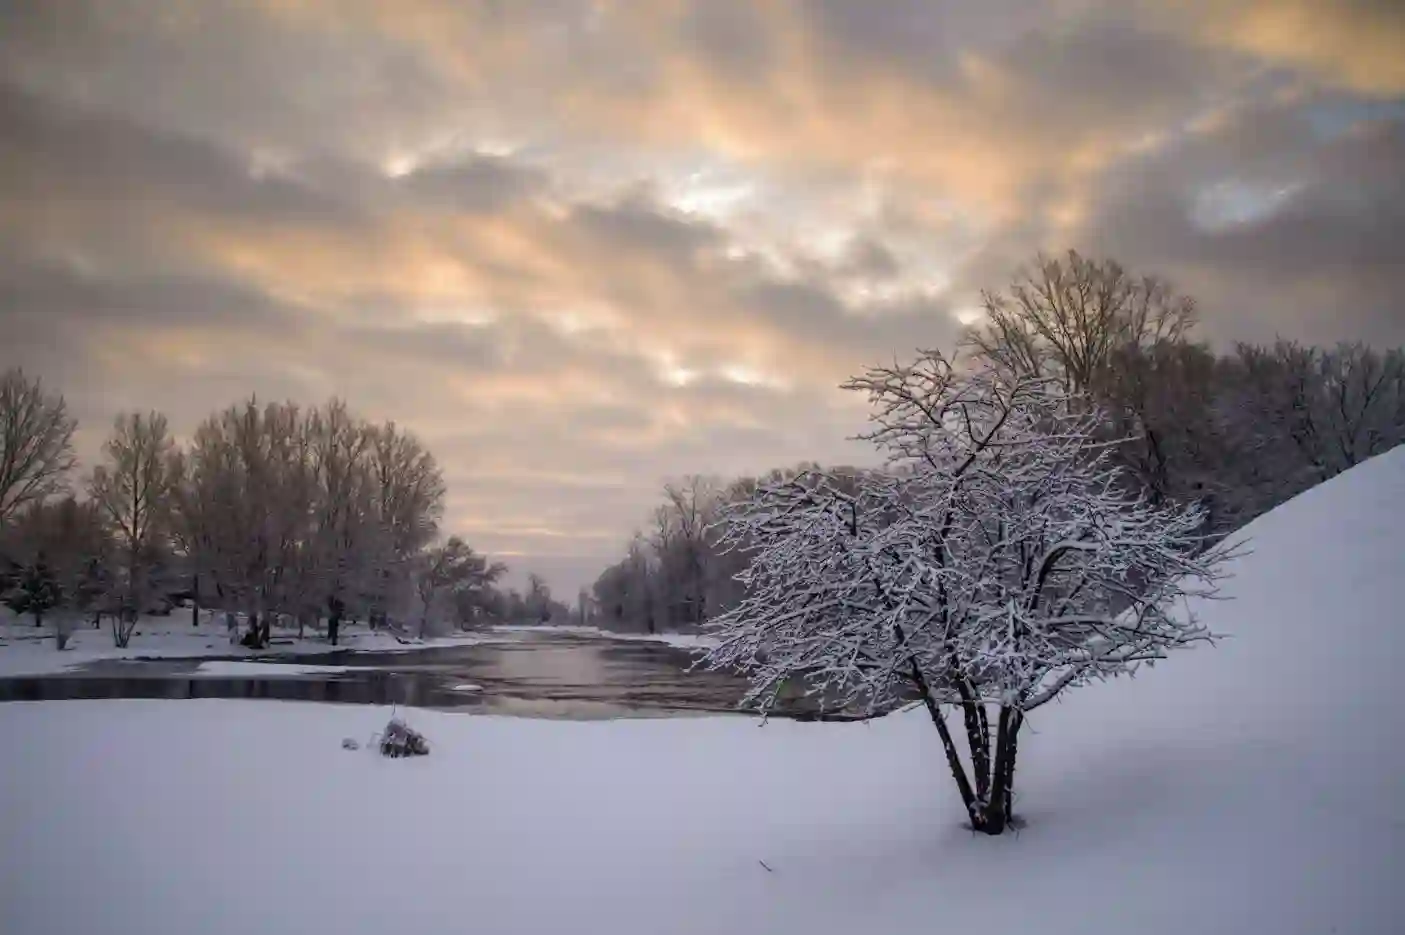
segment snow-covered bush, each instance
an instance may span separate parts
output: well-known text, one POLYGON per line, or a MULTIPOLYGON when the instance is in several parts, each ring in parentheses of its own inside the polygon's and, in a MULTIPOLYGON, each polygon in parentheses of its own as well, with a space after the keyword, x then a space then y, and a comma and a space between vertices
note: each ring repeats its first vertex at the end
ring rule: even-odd
POLYGON ((711 625, 722 642, 706 658, 711 667, 741 667, 753 678, 747 701, 766 711, 787 684, 802 682, 828 707, 859 708, 870 715, 919 698, 931 716, 974 829, 998 835, 1010 824, 1017 739, 1028 714, 1070 687, 1128 672, 1211 635, 1177 605, 1185 595, 1211 592, 1224 553, 1201 549, 1197 507, 1155 507, 1129 496, 1096 433, 1101 415, 1043 378, 1010 377, 992 369, 961 372, 939 353, 925 352, 911 366, 873 369, 844 387, 870 396, 873 428, 864 436, 889 457, 889 471, 833 474, 817 469, 758 488, 748 500, 726 507, 721 523, 725 543, 748 554, 742 602, 711 625), (966 763, 945 718, 949 707, 961 711, 969 751, 966 763))
POLYGON ((427 755, 430 751, 427 739, 420 733, 409 727, 402 719, 394 717, 388 722, 385 731, 378 737, 379 752, 384 756, 392 758, 427 755))

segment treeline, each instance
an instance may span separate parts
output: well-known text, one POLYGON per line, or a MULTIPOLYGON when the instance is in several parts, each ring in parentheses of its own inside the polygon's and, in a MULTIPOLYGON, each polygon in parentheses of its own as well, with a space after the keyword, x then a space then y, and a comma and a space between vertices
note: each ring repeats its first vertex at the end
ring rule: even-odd
MULTIPOLYGON (((1061 257, 1042 256, 1018 273, 1007 289, 983 295, 984 319, 962 337, 959 358, 969 364, 991 365, 1012 376, 1044 376, 1092 401, 1105 417, 1102 432, 1126 481, 1157 503, 1200 503, 1206 510, 1206 535, 1220 537, 1308 488, 1405 441, 1405 349, 1381 350, 1358 343, 1321 348, 1290 341, 1216 349, 1201 335, 1195 303, 1157 276, 1134 276, 1112 260, 1088 258, 1071 251, 1061 257)), ((710 524, 723 504, 746 498, 759 480, 692 477, 669 486, 649 528, 635 535, 622 560, 604 570, 591 589, 593 620, 603 628, 633 631, 691 630, 741 599, 732 577, 745 563, 744 555, 723 551, 710 524)), ((777 470, 771 479, 797 472, 777 470)))
POLYGON ((445 486, 439 465, 416 437, 393 423, 367 423, 336 399, 317 409, 251 400, 210 415, 186 445, 176 444, 165 416, 155 412, 120 414, 92 471, 79 479, 71 441, 76 427, 63 399, 17 369, 0 375, 0 595, 12 610, 54 620, 60 647, 77 619, 110 619, 114 641, 125 647, 140 613, 169 610, 173 599, 192 599, 197 624, 201 603, 245 622, 244 644, 257 648, 267 644, 274 622, 326 628, 332 642, 349 619, 423 633, 441 623, 465 626, 566 614, 537 578, 527 596, 496 587, 505 570, 454 535, 440 542, 445 486))

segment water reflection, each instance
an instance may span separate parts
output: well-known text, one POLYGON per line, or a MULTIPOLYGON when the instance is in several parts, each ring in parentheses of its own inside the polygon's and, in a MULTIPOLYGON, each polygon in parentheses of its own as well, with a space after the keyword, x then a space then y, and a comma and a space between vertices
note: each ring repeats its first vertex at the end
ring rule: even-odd
MULTIPOLYGON (((662 644, 554 634, 536 634, 511 642, 381 653, 344 650, 315 654, 266 658, 265 671, 246 675, 200 675, 198 667, 209 659, 122 660, 97 663, 62 674, 0 679, 0 702, 116 698, 239 698, 382 705, 390 704, 536 717, 593 719, 626 716, 678 716, 686 713, 734 713, 747 685, 734 673, 689 671, 696 654, 662 644), (344 671, 302 672, 297 665, 345 666, 344 671)), ((815 703, 797 691, 783 701, 776 715, 809 718, 817 716, 815 703)))

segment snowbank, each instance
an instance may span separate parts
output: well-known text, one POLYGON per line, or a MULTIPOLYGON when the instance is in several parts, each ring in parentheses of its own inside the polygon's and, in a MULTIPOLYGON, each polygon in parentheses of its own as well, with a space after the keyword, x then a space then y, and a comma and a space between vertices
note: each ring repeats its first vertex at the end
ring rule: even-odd
POLYGON ((680 648, 703 649, 716 645, 716 638, 706 634, 664 633, 651 634, 613 631, 591 626, 567 625, 503 625, 491 628, 491 632, 521 634, 519 633, 559 634, 610 639, 614 640, 655 642, 680 648))
POLYGON ((115 648, 107 621, 100 630, 81 625, 70 638, 67 650, 56 650, 51 627, 36 628, 29 617, 0 620, 0 677, 53 673, 104 660, 146 658, 197 658, 217 656, 246 656, 252 661, 292 655, 307 655, 343 650, 383 652, 409 652, 429 648, 509 641, 517 637, 511 634, 495 634, 490 631, 460 634, 423 640, 400 637, 382 630, 372 631, 362 626, 344 627, 334 648, 323 636, 309 631, 304 639, 296 639, 296 630, 276 628, 273 632, 275 643, 263 651, 230 644, 222 620, 203 619, 199 628, 191 625, 188 611, 177 611, 168 617, 142 617, 127 648, 115 648))
POLYGON ((559 633, 597 638, 652 641, 681 648, 702 649, 714 644, 709 636, 686 634, 621 634, 590 627, 504 626, 422 640, 358 626, 343 626, 337 646, 333 647, 322 635, 309 631, 304 639, 296 639, 296 630, 274 629, 275 644, 260 651, 230 644, 222 620, 203 618, 200 627, 191 626, 188 611, 178 610, 169 617, 143 616, 127 649, 115 648, 107 621, 100 630, 81 625, 72 633, 66 651, 56 650, 52 627, 35 628, 30 617, 17 617, 6 610, 0 620, 0 677, 58 673, 97 661, 144 658, 197 658, 217 656, 247 656, 251 661, 345 650, 382 653, 408 653, 431 648, 511 642, 539 634, 559 633))
POLYGON ((1405 722, 1396 685, 1405 642, 1399 598, 1405 563, 1405 448, 1308 493, 1246 529, 1253 548, 1225 589, 1235 600, 1203 607, 1206 623, 1233 636, 1216 649, 1195 649, 1131 680, 1087 688, 1038 713, 1022 746, 1018 809, 1030 824, 1020 835, 991 839, 965 833, 933 729, 917 711, 865 725, 772 722, 763 729, 744 717, 579 723, 410 712, 435 747, 424 760, 392 762, 339 748, 342 736, 367 737, 386 723, 387 710, 268 702, 72 702, 0 705, 0 732, 11 755, 0 782, 0 931, 17 934, 73 932, 213 933, 422 931, 672 933, 892 933, 905 931, 1116 935, 1398 933, 1405 910, 1399 867, 1405 835, 1397 804, 1405 784, 1405 722))
POLYGON ((256 661, 213 660, 199 664, 194 674, 198 676, 217 677, 253 677, 257 678, 317 674, 342 673, 347 671, 348 667, 256 661))

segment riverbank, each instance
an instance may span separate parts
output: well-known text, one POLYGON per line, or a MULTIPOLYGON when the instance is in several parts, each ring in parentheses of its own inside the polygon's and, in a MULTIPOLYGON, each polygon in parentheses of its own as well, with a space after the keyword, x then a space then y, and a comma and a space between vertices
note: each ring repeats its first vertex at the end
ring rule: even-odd
POLYGON ((0 607, 0 678, 54 674, 108 660, 231 658, 252 663, 333 653, 412 653, 417 651, 495 643, 511 643, 533 635, 563 634, 631 641, 641 640, 684 649, 701 649, 710 644, 706 636, 675 634, 619 634, 592 627, 505 626, 424 639, 413 638, 383 630, 371 630, 363 625, 343 625, 337 646, 332 646, 322 634, 309 630, 300 638, 296 629, 275 628, 273 644, 261 651, 230 644, 223 622, 207 615, 198 627, 191 624, 189 610, 179 610, 167 617, 147 616, 140 619, 127 648, 116 648, 108 624, 96 629, 86 624, 73 631, 63 652, 56 649, 52 626, 35 627, 30 618, 19 618, 0 607))

